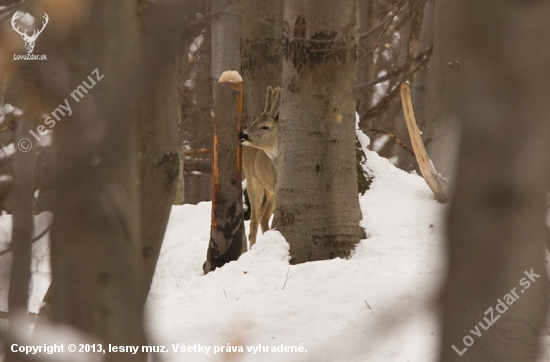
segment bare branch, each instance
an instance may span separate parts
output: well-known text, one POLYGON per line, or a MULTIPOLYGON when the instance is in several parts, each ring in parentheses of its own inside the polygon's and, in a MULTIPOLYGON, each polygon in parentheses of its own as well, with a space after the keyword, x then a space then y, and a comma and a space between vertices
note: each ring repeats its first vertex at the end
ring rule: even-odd
MULTIPOLYGON (((50 230, 52 226, 53 222, 52 222, 40 233, 31 239, 31 243, 33 243, 39 240, 47 234, 50 230)), ((12 250, 11 246, 10 245, 7 249, 0 251, 0 256, 10 253, 12 250)))
POLYGON ((371 128, 367 130, 369 131, 386 135, 395 140, 400 146, 406 150, 413 156, 415 156, 414 152, 408 148, 408 146, 396 136, 392 133, 391 132, 380 129, 371 128))

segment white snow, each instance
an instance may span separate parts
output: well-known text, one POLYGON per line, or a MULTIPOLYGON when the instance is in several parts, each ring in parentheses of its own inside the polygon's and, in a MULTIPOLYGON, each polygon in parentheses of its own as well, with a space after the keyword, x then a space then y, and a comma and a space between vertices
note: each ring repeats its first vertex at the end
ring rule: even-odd
MULTIPOLYGON (((336 259, 289 266, 288 244, 278 231, 272 230, 259 238, 256 245, 239 259, 205 276, 202 270, 209 238, 211 202, 173 207, 167 231, 147 305, 147 325, 152 345, 165 345, 169 352, 161 354, 163 361, 230 361, 232 357, 239 361, 367 361, 382 362, 410 361, 427 362, 436 360, 439 337, 435 304, 446 263, 443 245, 443 216, 445 207, 437 203, 424 180, 418 176, 401 171, 365 147, 367 158, 366 167, 374 178, 371 188, 360 199, 364 225, 368 237, 358 245, 354 254, 349 260, 336 259), (220 357, 220 347, 232 347, 238 351, 241 345, 243 352, 231 352, 220 357), (297 352, 284 352, 284 347, 293 348, 297 352), (261 352, 260 345, 268 348, 269 352, 261 352)), ((33 296, 30 303, 32 312, 37 312, 49 281, 49 275, 41 262, 33 266, 33 296)), ((8 240, 11 218, 5 215, 0 218, 0 234, 8 240)), ((47 243, 40 241, 34 247, 43 261, 47 259, 47 243)), ((50 218, 39 216, 37 233, 48 224, 50 218)), ((6 311, 5 299, 7 290, 0 290, 0 310, 6 311)), ((0 260, 0 271, 5 268, 8 255, 0 260)), ((366 136, 360 135, 362 145, 369 144, 366 136)))
MULTIPOLYGON (((31 313, 37 313, 42 303, 43 298, 49 286, 51 274, 50 270, 49 249, 49 233, 33 243, 32 249, 33 257, 31 266, 32 276, 30 290, 29 309, 31 313)), ((0 255, 0 311, 7 311, 7 298, 9 286, 9 274, 11 267, 11 253, 0 255)), ((4 214, 0 216, 0 252, 6 250, 9 246, 11 235, 12 220, 11 215, 4 214)), ((44 231, 52 222, 53 216, 50 212, 44 212, 34 217, 34 235, 38 235, 44 231)), ((2 319, 0 319, 0 327, 3 327, 2 319)))
MULTIPOLYGON (((211 203, 177 206, 173 209, 147 307, 148 325, 153 344, 167 346, 170 352, 163 355, 165 361, 220 361, 219 352, 214 355, 214 347, 243 346, 244 352, 227 353, 242 361, 431 361, 437 358, 438 329, 434 305, 442 280, 445 263, 442 222, 444 207, 436 202, 423 178, 399 170, 373 152, 367 150, 367 166, 374 178, 371 188, 360 200, 368 238, 359 244, 354 255, 348 260, 337 259, 289 266, 288 244, 277 230, 266 232, 252 249, 238 260, 204 276, 202 270, 209 238, 211 203), (247 352, 247 348, 260 346, 302 346, 308 352, 247 352), (183 346, 198 349, 210 346, 209 352, 172 352, 183 346)), ((369 140, 361 139, 364 146, 369 140)))

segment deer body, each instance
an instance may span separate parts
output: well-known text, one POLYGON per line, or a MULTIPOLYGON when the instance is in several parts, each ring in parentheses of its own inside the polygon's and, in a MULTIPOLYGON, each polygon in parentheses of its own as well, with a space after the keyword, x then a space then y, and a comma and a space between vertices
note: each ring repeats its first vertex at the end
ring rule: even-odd
POLYGON ((259 224, 263 233, 269 229, 269 220, 274 211, 275 203, 275 190, 277 178, 278 148, 278 122, 277 117, 280 105, 280 88, 268 87, 265 110, 254 122, 250 127, 242 132, 240 142, 244 145, 243 152, 243 168, 246 175, 248 194, 251 206, 251 217, 249 241, 251 248, 255 243, 259 224))

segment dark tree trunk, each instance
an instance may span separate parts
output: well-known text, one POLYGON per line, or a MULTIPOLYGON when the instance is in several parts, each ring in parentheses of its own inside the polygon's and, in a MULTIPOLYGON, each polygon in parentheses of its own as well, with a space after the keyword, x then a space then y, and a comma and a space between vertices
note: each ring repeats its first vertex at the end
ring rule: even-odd
POLYGON ((178 94, 180 58, 182 53, 183 25, 179 19, 184 17, 183 5, 167 4, 149 4, 144 12, 146 67, 145 72, 148 76, 148 80, 143 89, 140 100, 140 140, 141 150, 140 188, 142 245, 141 254, 143 266, 142 280, 144 293, 142 302, 145 302, 155 271, 177 186, 180 163, 180 153, 178 124, 181 118, 181 103, 178 94))
MULTIPOLYGON (((211 55, 212 32, 206 28, 202 33, 203 41, 192 65, 190 71, 190 76, 194 81, 193 90, 187 89, 188 99, 184 108, 185 117, 183 127, 188 136, 186 140, 192 149, 212 149, 213 120, 212 111, 214 107, 213 94, 213 85, 211 55)), ((185 187, 184 204, 196 204, 202 201, 210 201, 212 184, 211 173, 212 164, 210 155, 203 154, 190 159, 187 166, 185 187), (206 168, 201 170, 194 166, 198 163, 206 168), (197 170, 200 174, 192 173, 197 170)))
POLYGON ((237 260, 242 253, 246 251, 246 242, 242 198, 242 172, 241 153, 242 147, 238 141, 242 128, 242 117, 243 87, 242 82, 218 82, 215 87, 215 93, 216 103, 214 129, 212 215, 210 239, 207 251, 207 259, 203 266, 204 274, 219 268, 231 261, 237 260))
MULTIPOLYGON (((34 225, 33 218, 34 196, 34 175, 36 155, 36 149, 32 150, 32 144, 24 138, 29 137, 30 122, 37 114, 28 108, 25 115, 18 123, 16 142, 19 146, 15 153, 13 175, 14 186, 12 190, 14 201, 11 246, 13 253, 10 277, 8 300, 8 307, 11 333, 16 334, 19 328, 28 328, 28 326, 22 326, 21 323, 27 323, 25 317, 28 312, 29 289, 31 278, 31 269, 32 247, 31 242, 34 225), (23 316, 24 319, 17 320, 23 316)), ((19 361, 21 357, 7 348, 6 362, 19 361)))
POLYGON ((443 299, 441 361, 535 361, 538 351, 539 336, 546 318, 548 298, 548 284, 544 253, 547 232, 545 223, 548 185, 550 178, 550 104, 547 99, 550 92, 550 40, 540 34, 550 34, 550 2, 487 1, 467 0, 461 2, 445 1, 441 4, 450 16, 445 19, 451 43, 457 45, 448 58, 460 64, 460 84, 456 87, 458 94, 452 97, 454 107, 442 110, 464 121, 454 199, 448 216, 449 250, 450 263, 443 299), (479 324, 490 325, 488 332, 480 327, 481 337, 474 335, 479 324))
POLYGON ((173 202, 174 205, 181 205, 184 203, 185 191, 185 174, 184 170, 185 160, 185 149, 183 133, 183 119, 182 110, 184 102, 185 86, 186 77, 189 71, 189 32, 185 31, 182 35, 181 45, 179 49, 179 59, 177 73, 177 86, 178 108, 177 112, 178 116, 178 135, 177 139, 178 145, 178 159, 179 163, 176 189, 173 202))
POLYGON ((294 33, 294 39, 286 41, 283 68, 283 93, 279 131, 279 167, 274 224, 286 238, 290 245, 291 262, 296 263, 340 257, 347 257, 365 234, 358 224, 361 218, 358 199, 355 136, 355 101, 350 91, 356 79, 357 63, 356 43, 359 24, 358 2, 353 0, 341 1, 336 8, 331 1, 309 1, 287 0, 285 4, 285 27, 294 33))
MULTIPOLYGON (((90 3, 89 12, 84 12, 79 21, 67 21, 50 32, 49 39, 53 48, 48 57, 57 61, 44 63, 42 75, 51 93, 62 99, 66 97, 72 108, 72 114, 56 124, 53 151, 55 174, 54 212, 55 219, 51 234, 53 321, 69 325, 98 338, 105 344, 124 345, 141 345, 146 344, 143 329, 143 305, 140 301, 141 284, 140 279, 139 254, 141 247, 137 179, 136 143, 137 115, 135 111, 138 92, 141 86, 137 76, 140 62, 139 46, 140 34, 136 1, 117 1, 95 0, 90 3), (77 101, 70 93, 84 81, 94 86, 77 101)), ((106 354, 106 361, 146 361, 146 355, 106 354)), ((52 19, 62 18, 61 9, 53 4, 47 11, 52 19)))

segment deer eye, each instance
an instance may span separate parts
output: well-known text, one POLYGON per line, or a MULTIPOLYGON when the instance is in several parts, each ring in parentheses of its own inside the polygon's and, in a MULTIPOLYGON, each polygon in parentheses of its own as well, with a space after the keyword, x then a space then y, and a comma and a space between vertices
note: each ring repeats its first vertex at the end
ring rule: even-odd
POLYGON ((267 126, 262 126, 261 129, 264 130, 268 130, 271 129, 267 126))

